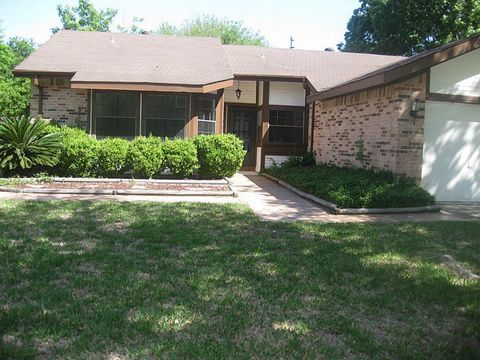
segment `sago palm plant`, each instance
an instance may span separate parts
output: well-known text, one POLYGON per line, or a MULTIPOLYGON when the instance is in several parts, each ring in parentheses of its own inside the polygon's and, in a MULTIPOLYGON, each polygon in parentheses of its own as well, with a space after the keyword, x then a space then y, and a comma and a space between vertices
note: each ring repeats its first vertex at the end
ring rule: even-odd
POLYGON ((0 172, 11 173, 16 173, 30 169, 36 166, 56 166, 59 160, 59 152, 62 146, 60 134, 49 131, 49 126, 47 121, 43 119, 30 118, 25 116, 17 118, 7 118, 0 122, 0 172))

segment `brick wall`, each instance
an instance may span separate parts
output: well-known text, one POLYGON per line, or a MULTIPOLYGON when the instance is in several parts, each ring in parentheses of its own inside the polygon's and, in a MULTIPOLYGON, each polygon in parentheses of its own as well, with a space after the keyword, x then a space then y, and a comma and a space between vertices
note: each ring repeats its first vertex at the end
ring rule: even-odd
POLYGON ((427 78, 425 73, 391 85, 363 91, 315 103, 314 148, 318 162, 333 164, 341 166, 353 166, 388 170, 398 174, 403 174, 417 179, 421 178, 421 171, 423 140, 424 113, 420 111, 414 119, 410 113, 412 101, 417 100, 420 107, 424 108, 427 78), (363 142, 363 161, 359 160, 358 154, 363 142))
MULTIPOLYGON (((64 85, 60 86, 56 85, 53 79, 48 86, 43 86, 43 118, 50 118, 60 124, 65 124, 71 126, 78 126, 86 129, 87 125, 88 99, 88 90, 80 89, 71 89, 67 79, 64 85)), ((32 84, 30 100, 30 116, 37 116, 39 109, 39 88, 32 84)))

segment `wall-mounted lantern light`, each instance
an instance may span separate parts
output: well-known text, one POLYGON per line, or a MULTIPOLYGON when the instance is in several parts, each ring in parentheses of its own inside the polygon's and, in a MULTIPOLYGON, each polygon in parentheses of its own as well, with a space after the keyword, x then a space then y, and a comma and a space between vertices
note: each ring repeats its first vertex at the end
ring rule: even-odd
POLYGON ((413 100, 411 105, 411 109, 410 114, 411 116, 416 117, 418 110, 418 102, 417 100, 413 100))
POLYGON ((237 81, 237 89, 235 91, 236 96, 238 100, 239 100, 241 96, 242 90, 241 91, 239 85, 240 83, 238 79, 237 81))

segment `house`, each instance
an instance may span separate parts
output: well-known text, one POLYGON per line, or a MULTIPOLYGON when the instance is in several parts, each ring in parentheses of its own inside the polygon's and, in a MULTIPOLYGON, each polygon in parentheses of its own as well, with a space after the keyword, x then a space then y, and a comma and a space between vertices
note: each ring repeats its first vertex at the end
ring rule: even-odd
POLYGON ((41 114, 62 123, 84 127, 91 135, 132 137, 149 134, 165 137, 188 137, 197 135, 228 132, 236 134, 244 140, 247 153, 244 163, 245 168, 259 170, 291 155, 313 150, 318 161, 345 166, 363 166, 388 170, 416 178, 440 200, 480 200, 479 160, 480 128, 480 37, 473 37, 408 58, 389 56, 247 46, 222 45, 218 39, 137 34, 61 31, 15 68, 14 75, 32 77, 31 102, 31 115, 41 114))

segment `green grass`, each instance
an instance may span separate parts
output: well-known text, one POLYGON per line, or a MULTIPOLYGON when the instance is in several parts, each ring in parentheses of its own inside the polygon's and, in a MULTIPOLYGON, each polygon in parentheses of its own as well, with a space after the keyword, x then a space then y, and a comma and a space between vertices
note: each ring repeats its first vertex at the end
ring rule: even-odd
POLYGON ((344 168, 322 164, 315 166, 293 166, 289 160, 286 164, 265 169, 266 173, 284 181, 299 189, 336 204, 342 208, 395 208, 425 206, 435 204, 435 198, 417 184, 414 180, 403 177, 395 177, 391 172, 367 170, 355 168, 344 168))
POLYGON ((449 358, 474 356, 473 349, 480 336, 480 283, 463 280, 441 263, 441 255, 448 254, 472 271, 480 274, 480 223, 456 222, 353 225, 261 222, 244 206, 227 205, 90 202, 18 202, 0 202, 0 358, 26 359, 39 358, 182 358, 378 358, 449 358))

